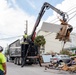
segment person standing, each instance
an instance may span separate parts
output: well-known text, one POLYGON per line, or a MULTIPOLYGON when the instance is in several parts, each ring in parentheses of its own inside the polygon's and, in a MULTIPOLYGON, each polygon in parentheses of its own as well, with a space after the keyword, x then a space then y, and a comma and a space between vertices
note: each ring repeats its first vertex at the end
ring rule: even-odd
POLYGON ((6 69, 6 59, 3 53, 2 54, 3 49, 0 45, 0 75, 6 75, 7 70, 6 69))
POLYGON ((24 42, 25 42, 28 36, 26 32, 23 36, 24 42))

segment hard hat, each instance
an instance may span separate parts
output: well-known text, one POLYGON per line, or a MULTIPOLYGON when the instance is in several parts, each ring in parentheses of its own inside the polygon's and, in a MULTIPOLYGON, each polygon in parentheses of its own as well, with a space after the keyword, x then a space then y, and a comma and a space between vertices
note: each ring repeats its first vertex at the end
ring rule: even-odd
POLYGON ((3 49, 0 45, 0 51, 3 51, 3 49))
POLYGON ((26 30, 25 32, 24 30, 24 34, 27 34, 26 30))

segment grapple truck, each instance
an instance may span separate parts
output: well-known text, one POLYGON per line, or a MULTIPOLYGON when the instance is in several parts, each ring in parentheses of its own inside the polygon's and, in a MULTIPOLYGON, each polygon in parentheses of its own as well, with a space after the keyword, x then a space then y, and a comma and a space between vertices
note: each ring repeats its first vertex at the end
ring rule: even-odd
MULTIPOLYGON (((52 5, 46 2, 43 5, 41 8, 40 12, 39 13, 32 32, 29 38, 27 38, 26 42, 22 43, 21 45, 19 45, 20 48, 20 52, 18 54, 16 53, 16 55, 13 56, 10 55, 11 59, 13 59, 15 64, 21 64, 21 67, 23 67, 25 64, 33 64, 36 59, 39 63, 41 67, 41 63, 40 63, 40 57, 38 52, 38 46, 34 44, 34 34, 35 34, 35 32, 41 20, 41 19, 47 9, 48 10, 48 9, 51 9, 60 15, 59 15, 62 16, 62 19, 63 21, 67 21, 68 15, 66 13, 54 7, 54 6, 52 6, 52 5), (18 55, 20 53, 20 55, 18 55)), ((9 48, 11 53, 11 47, 12 47, 12 45, 9 48)), ((19 50, 17 50, 17 48, 15 49, 16 52, 18 52, 19 50), (16 50, 17 50, 17 51, 16 50)), ((18 46, 17 46, 18 47, 18 46)))

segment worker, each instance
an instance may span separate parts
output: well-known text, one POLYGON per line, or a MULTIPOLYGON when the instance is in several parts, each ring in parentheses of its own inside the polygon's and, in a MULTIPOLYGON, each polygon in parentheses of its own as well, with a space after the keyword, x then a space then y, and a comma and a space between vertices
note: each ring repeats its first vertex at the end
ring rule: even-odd
POLYGON ((3 53, 2 54, 3 49, 0 45, 0 75, 6 75, 6 59, 3 53))
POLYGON ((26 32, 23 36, 24 42, 25 42, 27 38, 27 34, 26 32))

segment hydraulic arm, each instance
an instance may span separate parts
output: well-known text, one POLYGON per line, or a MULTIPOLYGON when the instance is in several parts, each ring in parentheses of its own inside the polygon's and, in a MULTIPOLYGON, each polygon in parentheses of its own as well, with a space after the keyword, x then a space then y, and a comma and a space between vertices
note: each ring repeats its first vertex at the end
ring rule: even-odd
POLYGON ((50 9, 50 8, 60 15, 60 17, 61 15, 64 22, 67 21, 68 15, 64 12, 56 8, 50 4, 46 2, 45 2, 41 8, 40 12, 37 19, 35 24, 34 27, 34 28, 31 35, 31 41, 33 37, 37 27, 39 25, 40 21, 46 10, 50 9))

